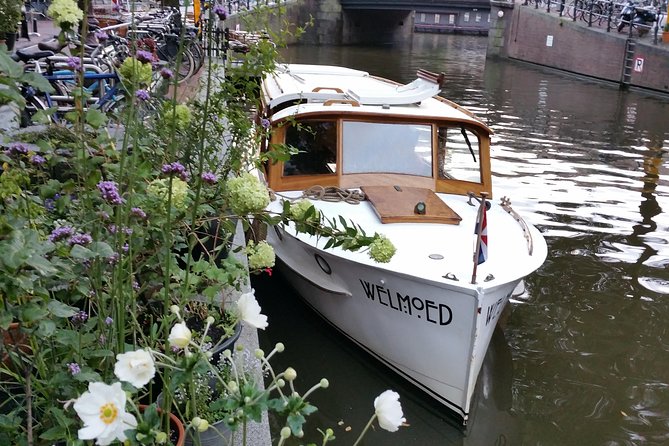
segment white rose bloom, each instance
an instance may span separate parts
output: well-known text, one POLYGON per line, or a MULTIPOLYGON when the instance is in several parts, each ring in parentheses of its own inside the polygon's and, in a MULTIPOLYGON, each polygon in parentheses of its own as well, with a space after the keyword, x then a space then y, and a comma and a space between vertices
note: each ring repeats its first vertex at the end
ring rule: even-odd
POLYGON ((183 348, 187 347, 192 337, 191 331, 190 331, 185 322, 181 322, 175 324, 172 328, 168 338, 169 345, 174 347, 183 348))
POLYGON ((89 386, 89 390, 83 393, 75 402, 73 407, 84 423, 84 427, 78 430, 78 437, 82 440, 96 440, 97 445, 105 446, 117 441, 123 442, 127 439, 123 431, 137 427, 137 421, 135 417, 125 411, 126 395, 119 382, 109 385, 98 382, 91 382, 89 386))
POLYGON ((154 362, 150 353, 143 349, 116 355, 117 361, 115 365, 114 372, 118 379, 129 383, 138 389, 146 385, 154 376, 156 371, 154 362))
POLYGON ((403 416, 401 405, 399 401, 399 394, 391 390, 386 390, 374 400, 375 413, 378 419, 380 427, 390 432, 396 432, 402 424, 406 422, 406 420, 403 416))
POLYGON ((248 293, 242 294, 237 302, 237 306, 239 310, 241 319, 253 327, 264 330, 268 326, 267 317, 266 315, 261 314, 261 308, 254 295, 254 290, 252 290, 248 293))

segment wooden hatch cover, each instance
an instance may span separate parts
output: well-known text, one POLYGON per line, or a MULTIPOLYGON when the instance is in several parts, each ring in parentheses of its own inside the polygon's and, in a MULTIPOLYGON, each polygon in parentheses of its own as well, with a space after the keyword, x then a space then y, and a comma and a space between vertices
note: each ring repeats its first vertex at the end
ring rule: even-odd
POLYGON ((459 224, 462 218, 437 196, 432 190, 424 188, 397 186, 362 186, 361 189, 373 206, 382 223, 398 223, 415 222, 428 223, 459 224), (424 214, 416 213, 416 206, 420 203, 424 203, 424 214))

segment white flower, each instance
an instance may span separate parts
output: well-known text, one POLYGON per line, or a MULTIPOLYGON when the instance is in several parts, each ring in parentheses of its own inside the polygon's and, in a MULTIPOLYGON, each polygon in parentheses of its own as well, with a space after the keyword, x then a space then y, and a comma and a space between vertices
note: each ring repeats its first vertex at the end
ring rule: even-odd
POLYGON ((174 347, 183 348, 187 347, 192 338, 192 334, 185 322, 181 322, 175 324, 172 328, 168 338, 169 345, 174 347))
POLYGON ((390 432, 396 432, 402 424, 406 422, 406 420, 403 416, 401 405, 399 401, 399 394, 391 390, 386 390, 374 400, 375 413, 378 418, 380 427, 390 432))
POLYGON ((137 421, 135 417, 125 411, 126 395, 119 382, 109 385, 93 381, 89 386, 89 390, 81 395, 75 402, 73 407, 84 423, 84 427, 77 432, 80 440, 97 440, 96 444, 101 446, 108 445, 117 440, 123 442, 127 439, 123 431, 137 427, 137 421))
POLYGON ((240 313, 240 317, 243 321, 256 328, 264 330, 268 325, 267 316, 260 313, 261 312, 261 308, 254 295, 254 290, 251 290, 251 292, 242 294, 237 302, 237 306, 240 313))
POLYGON ((154 362, 150 353, 146 350, 138 350, 116 355, 117 361, 115 365, 114 372, 118 379, 129 383, 138 388, 140 388, 147 384, 154 376, 156 371, 154 362))

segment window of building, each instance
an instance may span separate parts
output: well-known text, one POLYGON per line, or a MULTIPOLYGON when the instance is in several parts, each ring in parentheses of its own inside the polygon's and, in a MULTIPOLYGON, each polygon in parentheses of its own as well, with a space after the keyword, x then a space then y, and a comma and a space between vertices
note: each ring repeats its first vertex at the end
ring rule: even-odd
POLYGON ((463 15, 463 21, 465 22, 469 22, 469 12, 465 12, 463 15))
POLYGON ((335 121, 302 121, 299 125, 287 127, 286 144, 299 150, 297 154, 291 156, 289 160, 284 162, 283 176, 320 174, 335 173, 337 169, 337 126, 335 121))
POLYGON ((435 24, 439 24, 440 22, 440 16, 439 14, 435 14, 434 17, 434 22, 435 24))
POLYGON ((481 20, 481 15, 480 13, 476 13, 475 20, 475 22, 479 23, 481 20))
POLYGON ((424 13, 420 13, 420 14, 419 18, 420 16, 419 22, 421 23, 425 23, 426 21, 426 14, 424 13))
POLYGON ((449 14, 448 17, 448 23, 451 25, 455 24, 456 16, 455 14, 449 14))

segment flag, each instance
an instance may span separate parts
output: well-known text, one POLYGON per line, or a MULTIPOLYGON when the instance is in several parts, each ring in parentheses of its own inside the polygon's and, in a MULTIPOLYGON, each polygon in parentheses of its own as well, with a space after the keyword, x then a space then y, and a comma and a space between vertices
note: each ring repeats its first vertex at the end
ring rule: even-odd
POLYGON ((486 202, 483 200, 479 209, 477 221, 476 220, 475 234, 479 235, 479 227, 480 229, 480 234, 477 238, 478 252, 476 256, 476 261, 478 265, 486 261, 488 255, 487 250, 488 246, 487 223, 486 202))

